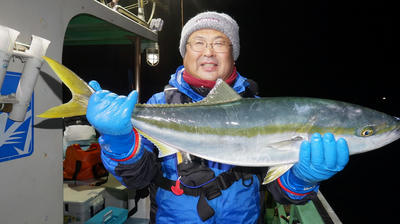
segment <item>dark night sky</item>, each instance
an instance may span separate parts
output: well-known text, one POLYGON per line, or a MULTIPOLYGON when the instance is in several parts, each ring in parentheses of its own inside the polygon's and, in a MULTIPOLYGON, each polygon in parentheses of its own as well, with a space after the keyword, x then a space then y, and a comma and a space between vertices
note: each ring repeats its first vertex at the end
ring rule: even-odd
MULTIPOLYGON (((341 3, 334 1, 272 1, 184 0, 184 21, 203 11, 212 10, 226 13, 234 17, 240 26, 241 52, 236 67, 241 74, 258 82, 261 96, 305 96, 335 99, 367 106, 400 117, 398 89, 399 77, 398 42, 399 38, 395 34, 395 23, 396 7, 388 1, 348 1, 341 3)), ((344 171, 322 184, 320 189, 343 222, 348 223, 370 223, 377 220, 381 223, 394 221, 397 211, 396 204, 400 199, 395 183, 397 174, 400 142, 398 141, 379 150, 351 157, 350 162, 344 171)), ((129 46, 90 46, 86 47, 65 47, 62 62, 86 80, 97 79, 104 88, 122 94, 129 93, 128 80, 129 70, 132 66, 133 48, 129 46), (92 55, 101 55, 100 60, 92 55)), ((181 25, 180 0, 159 0, 155 17, 164 19, 164 28, 159 34, 160 54, 160 64, 153 68, 142 61, 141 101, 145 102, 153 93, 161 91, 167 83, 169 77, 182 62, 178 49, 181 25)))

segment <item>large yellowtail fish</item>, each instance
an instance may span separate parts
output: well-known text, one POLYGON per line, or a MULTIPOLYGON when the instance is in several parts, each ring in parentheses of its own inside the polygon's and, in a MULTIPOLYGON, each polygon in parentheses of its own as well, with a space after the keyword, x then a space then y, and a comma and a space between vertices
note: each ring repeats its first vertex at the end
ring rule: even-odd
MULTIPOLYGON (((324 99, 291 97, 257 98, 242 98, 223 81, 218 80, 216 85, 205 99, 197 103, 164 105, 137 104, 131 118, 134 127, 144 136, 150 140, 159 148, 160 157, 181 151, 206 159, 223 163, 244 166, 268 166, 272 167, 264 183, 268 183, 278 177, 298 161, 299 151, 301 142, 308 139, 314 132, 325 133, 329 132, 334 134, 336 138, 344 138, 348 142, 350 154, 362 153, 379 148, 396 140, 400 137, 400 120, 395 117, 364 107, 348 103, 324 99)), ((54 118, 85 115, 88 100, 93 91, 87 84, 70 70, 50 58, 44 57, 53 70, 72 92, 72 98, 70 102, 50 109, 39 116, 49 118, 54 118)))

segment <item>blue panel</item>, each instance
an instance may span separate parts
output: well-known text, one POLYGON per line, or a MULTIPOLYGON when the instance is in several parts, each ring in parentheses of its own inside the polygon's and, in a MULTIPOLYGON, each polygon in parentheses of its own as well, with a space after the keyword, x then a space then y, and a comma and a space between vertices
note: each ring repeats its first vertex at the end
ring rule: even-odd
MULTIPOLYGON (((22 122, 16 122, 9 119, 8 116, 9 114, 4 112, 0 112, 0 162, 17 159, 28 156, 32 155, 34 147, 33 140, 34 140, 33 135, 33 93, 32 95, 32 99, 27 111, 25 120, 22 122)), ((15 93, 22 73, 7 72, 1 90, 1 95, 7 95, 13 93, 15 93)))

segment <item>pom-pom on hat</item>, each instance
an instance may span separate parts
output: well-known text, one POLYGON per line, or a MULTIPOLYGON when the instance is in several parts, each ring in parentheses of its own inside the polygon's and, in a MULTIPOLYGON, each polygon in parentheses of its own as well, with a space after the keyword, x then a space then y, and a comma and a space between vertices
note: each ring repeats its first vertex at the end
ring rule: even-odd
POLYGON ((214 29, 219 31, 225 34, 230 40, 232 44, 233 52, 233 57, 236 62, 240 52, 239 33, 239 27, 235 20, 227 14, 215 12, 203 12, 190 19, 184 26, 181 33, 180 45, 179 48, 181 56, 184 57, 186 50, 186 44, 189 37, 192 33, 198 30, 203 29, 214 29))

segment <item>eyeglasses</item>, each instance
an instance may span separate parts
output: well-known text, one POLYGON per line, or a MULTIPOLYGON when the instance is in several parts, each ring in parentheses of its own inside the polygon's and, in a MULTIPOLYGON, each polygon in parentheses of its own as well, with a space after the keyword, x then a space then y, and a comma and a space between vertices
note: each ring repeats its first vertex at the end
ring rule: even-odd
POLYGON ((230 43, 222 40, 215 40, 214 42, 210 43, 208 43, 204 40, 193 40, 195 41, 188 42, 186 43, 190 46, 193 51, 200 52, 204 51, 208 46, 212 46, 211 47, 215 52, 219 53, 223 53, 228 52, 232 44, 228 44, 230 43))

